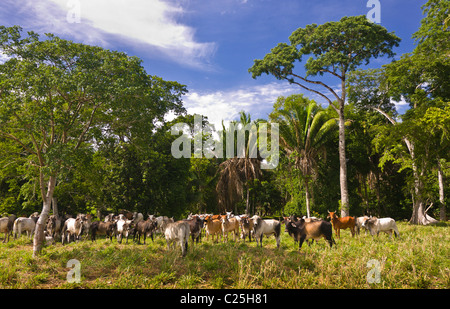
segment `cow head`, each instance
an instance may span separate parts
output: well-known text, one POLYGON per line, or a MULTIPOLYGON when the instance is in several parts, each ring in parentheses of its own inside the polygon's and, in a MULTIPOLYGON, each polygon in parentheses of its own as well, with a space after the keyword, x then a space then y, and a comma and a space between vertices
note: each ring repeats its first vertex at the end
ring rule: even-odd
POLYGON ((327 211, 328 213, 327 218, 328 220, 328 218, 331 219, 331 220, 336 218, 336 219, 338 218, 336 214, 336 210, 332 212, 331 213, 328 209, 327 211))
POLYGON ((377 224, 378 220, 377 217, 371 217, 367 219, 362 223, 363 228, 364 227, 368 227, 369 228, 377 224))

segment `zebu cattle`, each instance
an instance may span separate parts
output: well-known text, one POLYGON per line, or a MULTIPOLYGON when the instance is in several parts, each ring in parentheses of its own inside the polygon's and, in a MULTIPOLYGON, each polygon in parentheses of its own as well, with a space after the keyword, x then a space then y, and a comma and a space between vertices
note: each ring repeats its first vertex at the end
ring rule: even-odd
POLYGON ((57 234, 58 235, 61 235, 61 229, 62 231, 64 221, 57 215, 52 215, 50 216, 49 216, 47 224, 47 234, 51 236, 53 238, 51 239, 56 239, 57 234))
POLYGON ((188 244, 190 232, 190 228, 188 222, 182 220, 172 223, 167 224, 166 228, 164 232, 165 237, 168 249, 170 251, 170 245, 173 243, 174 248, 177 241, 180 244, 183 258, 186 254, 188 249, 188 244))
POLYGON ((254 222, 254 234, 258 247, 258 243, 262 248, 262 240, 264 235, 265 235, 269 236, 273 234, 276 238, 277 248, 281 247, 280 246, 280 237, 281 225, 279 221, 277 220, 271 219, 267 219, 263 220, 258 216, 256 215, 252 217, 252 218, 254 222))
POLYGON ((241 238, 245 241, 247 234, 250 242, 253 234, 253 229, 254 225, 253 223, 253 219, 246 216, 241 216, 240 224, 241 230, 241 238))
POLYGON ((193 244, 195 240, 197 244, 200 241, 202 229, 204 222, 198 215, 195 215, 188 219, 183 220, 185 221, 189 224, 190 228, 190 233, 193 244))
POLYGON ((106 237, 109 237, 111 242, 112 242, 113 237, 115 234, 116 229, 116 225, 117 225, 115 221, 101 222, 103 221, 94 221, 90 226, 91 240, 94 241, 96 240, 96 236, 99 235, 106 235, 106 237))
POLYGON ((326 217, 331 219, 331 222, 338 238, 340 238, 340 229, 345 229, 349 228, 353 238, 355 234, 355 232, 356 218, 354 217, 349 216, 341 218, 337 216, 335 211, 333 212, 329 212, 328 210, 329 215, 326 217))
POLYGON ((227 215, 221 218, 222 226, 223 239, 225 243, 225 237, 227 242, 228 240, 228 234, 229 232, 233 233, 234 237, 234 241, 236 241, 236 237, 239 237, 239 223, 237 219, 233 217, 228 218, 228 212, 227 215))
POLYGON ((121 214, 119 215, 119 219, 117 222, 117 239, 119 243, 122 243, 122 240, 124 236, 126 239, 126 243, 128 243, 128 238, 130 234, 132 228, 131 223, 132 225, 132 221, 125 218, 123 214, 121 214))
POLYGON ((291 219, 285 219, 285 226, 289 234, 293 236, 295 240, 299 242, 299 251, 304 241, 309 239, 316 240, 323 238, 328 241, 331 249, 333 243, 335 243, 332 237, 332 226, 330 222, 320 220, 307 222, 302 217, 302 219, 295 221, 291 219))
POLYGON ((4 218, 0 218, 0 233, 5 233, 5 236, 3 242, 4 243, 8 241, 9 241, 10 230, 11 232, 13 228, 13 225, 11 221, 8 217, 2 217, 4 218))
POLYGON ((363 226, 368 228, 372 237, 376 232, 377 236, 378 236, 380 232, 384 232, 388 234, 391 239, 393 231, 396 237, 400 236, 399 232, 397 228, 395 220, 391 218, 380 218, 373 217, 366 219, 363 224, 363 226))
POLYGON ((165 227, 166 229, 167 224, 172 223, 174 222, 173 218, 169 218, 166 216, 158 216, 160 217, 156 217, 157 227, 156 232, 160 233, 164 233, 165 227))
POLYGON ((39 215, 33 214, 28 218, 24 217, 20 217, 15 220, 14 223, 13 227, 14 239, 16 239, 18 234, 19 238, 23 232, 26 231, 28 238, 32 238, 31 237, 34 233, 36 225, 36 223, 39 217, 39 215))
POLYGON ((111 214, 106 215, 104 221, 105 222, 109 222, 116 221, 116 219, 115 221, 116 217, 113 213, 109 213, 111 214))
POLYGON ((153 233, 156 229, 157 225, 156 221, 154 221, 150 218, 149 218, 145 221, 139 221, 135 226, 133 240, 134 240, 137 234, 138 238, 138 245, 140 242, 140 238, 142 234, 144 238, 144 243, 145 245, 147 235, 148 236, 150 236, 153 242, 153 233))
POLYGON ((360 233, 360 229, 363 228, 364 228, 367 233, 368 228, 366 227, 368 226, 363 226, 363 223, 370 217, 366 216, 361 216, 363 217, 357 217, 356 220, 355 228, 356 230, 356 234, 359 235, 360 233))
POLYGON ((64 244, 66 238, 67 242, 70 242, 70 238, 73 236, 75 240, 80 240, 82 233, 83 233, 86 226, 87 219, 85 215, 78 215, 76 219, 72 218, 67 219, 64 224, 61 235, 62 240, 62 244, 64 244))
POLYGON ((214 235, 218 235, 216 237, 216 242, 220 241, 219 240, 219 236, 222 235, 222 226, 221 221, 217 219, 213 219, 213 217, 211 216, 207 216, 205 219, 206 227, 205 229, 207 238, 207 240, 210 234, 212 237, 213 242, 214 240, 214 235))
POLYGON ((144 220, 144 217, 142 213, 135 212, 134 211, 132 220, 135 225, 144 220))

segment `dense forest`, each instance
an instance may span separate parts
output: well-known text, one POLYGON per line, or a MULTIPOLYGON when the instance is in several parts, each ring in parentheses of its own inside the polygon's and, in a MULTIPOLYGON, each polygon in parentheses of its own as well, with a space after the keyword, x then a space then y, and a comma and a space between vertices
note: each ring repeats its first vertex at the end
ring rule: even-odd
MULTIPOLYGON (((233 158, 195 157, 194 139, 200 138, 204 141, 213 135, 204 130, 201 137, 195 136, 194 116, 186 113, 181 97, 188 91, 188 86, 149 75, 143 68, 140 59, 118 52, 64 40, 50 34, 44 37, 32 32, 25 35, 20 27, 0 27, 0 50, 10 57, 0 67, 0 213, 27 216, 35 211, 52 213, 51 204, 56 205, 60 214, 90 213, 96 215, 125 210, 182 218, 191 213, 258 213, 263 216, 295 214, 325 217, 327 210, 345 210, 351 215, 368 214, 410 220, 414 223, 423 224, 446 219, 446 209, 450 203, 450 51, 449 18, 450 2, 430 0, 423 8, 424 16, 421 26, 414 35, 416 46, 414 50, 379 68, 361 69, 373 58, 384 55, 394 57, 392 49, 401 40, 379 25, 370 23, 362 17, 346 17, 340 21, 296 30, 290 38, 291 44, 280 44, 249 70, 255 78, 264 73, 291 84, 299 84, 299 94, 313 80, 319 84, 324 73, 334 75, 342 80, 342 89, 320 102, 316 102, 301 94, 277 98, 268 119, 254 119, 243 110, 234 124, 241 129, 248 124, 279 123, 279 164, 273 169, 261 169, 261 155, 253 158, 247 154, 233 158), (171 135, 171 128, 177 123, 189 124, 191 130, 185 134, 192 142, 191 158, 175 158, 170 149, 179 135, 171 135), (364 33, 367 40, 357 40, 359 45, 349 61, 341 57, 355 32, 364 33), (410 108, 399 116, 393 101, 405 100, 410 108), (346 202, 342 203, 342 165, 346 166, 346 202), (307 77, 297 76, 293 62, 306 68, 307 77), (335 39, 344 32, 347 28, 348 42, 335 39), (169 111, 178 116, 172 121, 164 120, 169 111), (345 132, 344 158, 339 149, 345 132), (312 60, 302 61, 304 55, 313 55, 312 60)), ((230 127, 223 125, 214 137, 224 135, 230 127)), ((201 126, 209 125, 205 116, 201 126)))

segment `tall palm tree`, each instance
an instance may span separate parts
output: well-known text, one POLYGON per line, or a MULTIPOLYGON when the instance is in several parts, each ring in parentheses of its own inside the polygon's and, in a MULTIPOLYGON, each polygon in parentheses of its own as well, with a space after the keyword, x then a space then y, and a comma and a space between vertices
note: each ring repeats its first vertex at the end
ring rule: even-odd
MULTIPOLYGON (((247 125, 257 125, 257 123, 251 121, 250 114, 246 114, 242 110, 240 113, 240 122, 232 122, 228 130, 223 126, 223 135, 226 131, 226 135, 233 135, 234 148, 235 152, 233 157, 226 160, 219 165, 219 179, 216 188, 218 196, 219 207, 223 210, 230 210, 234 207, 236 213, 236 203, 243 198, 244 188, 247 192, 246 203, 246 213, 249 213, 249 189, 248 185, 251 180, 260 178, 262 174, 261 167, 261 157, 252 158, 250 154, 257 147, 257 143, 251 143, 253 136, 251 135, 257 133, 253 131, 245 132, 245 136, 243 153, 238 153, 237 140, 237 136, 236 131, 243 130, 247 125)), ((226 150, 226 139, 224 135, 223 139, 224 145, 226 150)))
POLYGON ((278 101, 274 106, 275 110, 269 115, 270 121, 279 123, 279 134, 280 146, 290 158, 293 162, 294 168, 298 170, 301 176, 300 182, 304 184, 305 191, 307 216, 310 217, 310 183, 312 179, 314 171, 317 166, 317 161, 321 152, 325 151, 324 145, 338 127, 336 119, 332 118, 312 100, 308 99, 302 95, 294 95, 278 101))

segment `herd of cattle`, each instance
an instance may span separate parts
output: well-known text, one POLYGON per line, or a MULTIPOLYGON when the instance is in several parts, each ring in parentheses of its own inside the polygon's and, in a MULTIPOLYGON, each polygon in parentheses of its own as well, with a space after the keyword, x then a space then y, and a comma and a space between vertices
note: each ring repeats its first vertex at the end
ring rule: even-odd
MULTIPOLYGON (((299 243, 299 250, 305 240, 317 240, 324 238, 331 248, 335 242, 332 235, 332 228, 339 239, 341 229, 350 229, 352 236, 359 233, 362 228, 368 230, 372 236, 381 232, 385 232, 391 237, 393 231, 398 238, 399 234, 394 218, 360 217, 347 217, 339 218, 335 212, 327 211, 330 222, 314 217, 309 218, 293 216, 285 217, 281 220, 269 219, 263 219, 257 215, 250 217, 246 215, 233 215, 230 211, 223 215, 201 214, 189 215, 187 219, 174 222, 173 218, 149 215, 146 221, 142 213, 123 211, 120 215, 108 214, 103 221, 92 221, 91 215, 80 214, 75 218, 63 218, 53 215, 48 218, 45 234, 48 243, 61 240, 62 244, 80 240, 83 235, 90 236, 92 242, 96 240, 97 235, 104 235, 112 241, 114 236, 120 244, 124 237, 128 244, 128 238, 132 236, 134 241, 140 242, 142 236, 145 245, 146 238, 150 236, 153 242, 153 234, 160 233, 164 235, 169 250, 171 245, 180 244, 183 257, 187 254, 189 236, 193 237, 192 242, 199 242, 203 233, 217 242, 221 238, 227 242, 229 233, 233 234, 234 242, 239 237, 245 242, 247 236, 250 242, 254 238, 258 246, 262 246, 263 235, 269 236, 274 235, 278 249, 280 245, 281 224, 285 223, 285 231, 299 243)), ((39 214, 34 213, 29 218, 12 216, 0 218, 0 233, 6 233, 3 242, 9 241, 11 233, 16 238, 26 231, 29 238, 34 232, 39 214)))

